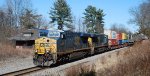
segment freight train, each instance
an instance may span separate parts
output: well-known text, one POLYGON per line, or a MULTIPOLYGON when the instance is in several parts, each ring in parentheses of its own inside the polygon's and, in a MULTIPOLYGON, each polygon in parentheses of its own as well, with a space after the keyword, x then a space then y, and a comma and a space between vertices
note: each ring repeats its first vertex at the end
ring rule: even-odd
POLYGON ((56 30, 41 30, 39 34, 39 38, 35 40, 34 52, 33 63, 38 66, 50 66, 51 64, 55 64, 58 62, 62 62, 79 56, 78 53, 81 56, 94 55, 92 54, 104 52, 113 49, 115 49, 130 45, 134 44, 132 43, 134 42, 129 42, 126 34, 124 33, 118 33, 114 31, 108 30, 104 31, 104 34, 98 34, 84 33, 68 31, 56 30))

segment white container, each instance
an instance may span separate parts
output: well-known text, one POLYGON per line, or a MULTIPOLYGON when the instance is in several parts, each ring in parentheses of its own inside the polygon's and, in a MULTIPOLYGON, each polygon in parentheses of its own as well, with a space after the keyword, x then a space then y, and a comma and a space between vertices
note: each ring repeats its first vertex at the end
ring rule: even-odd
POLYGON ((113 39, 117 39, 117 32, 115 31, 111 31, 111 38, 113 39))
POLYGON ((108 39, 117 39, 117 32, 116 31, 108 30, 104 30, 104 34, 107 35, 108 35, 108 39))

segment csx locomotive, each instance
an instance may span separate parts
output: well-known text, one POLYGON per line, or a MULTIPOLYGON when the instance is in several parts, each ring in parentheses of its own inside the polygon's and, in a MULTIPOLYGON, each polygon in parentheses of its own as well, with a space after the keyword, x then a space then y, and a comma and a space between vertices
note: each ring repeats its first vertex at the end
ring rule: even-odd
POLYGON ((54 30, 44 30, 40 32, 40 38, 36 39, 35 42, 35 53, 33 59, 33 61, 35 65, 50 66, 52 64, 54 64, 59 61, 66 60, 70 59, 71 55, 75 53, 82 52, 86 53, 87 54, 94 54, 94 50, 102 46, 107 47, 108 43, 108 39, 107 35, 101 34, 97 34, 81 33, 68 31, 54 30))
POLYGON ((49 66, 58 62, 63 62, 61 61, 69 60, 73 57, 77 57, 80 52, 81 55, 81 52, 83 56, 88 55, 93 55, 91 54, 102 52, 111 49, 122 47, 123 46, 113 45, 115 46, 111 45, 113 44, 109 45, 110 42, 108 38, 108 35, 102 34, 95 34, 87 33, 73 32, 69 31, 55 30, 41 30, 39 34, 39 38, 35 40, 35 47, 34 49, 35 51, 33 59, 33 63, 36 65, 41 66, 49 66))

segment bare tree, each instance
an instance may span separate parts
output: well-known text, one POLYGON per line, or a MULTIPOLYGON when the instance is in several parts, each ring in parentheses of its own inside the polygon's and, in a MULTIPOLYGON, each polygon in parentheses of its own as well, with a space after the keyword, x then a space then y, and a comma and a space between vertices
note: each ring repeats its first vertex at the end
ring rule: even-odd
POLYGON ((28 6, 30 1, 28 0, 5 0, 6 2, 6 6, 2 7, 0 7, 0 42, 8 41, 8 38, 15 35, 19 29, 15 28, 18 27, 20 24, 20 16, 24 13, 24 9, 27 8, 29 8, 29 6, 28 6))
POLYGON ((81 32, 81 27, 82 27, 81 23, 81 19, 79 19, 78 22, 78 31, 81 32))
POLYGON ((35 12, 33 12, 33 10, 26 9, 25 13, 20 17, 20 23, 22 27, 28 29, 32 28, 36 28, 38 26, 39 27, 40 26, 42 22, 41 23, 42 19, 42 15, 40 15, 35 12))
POLYGON ((148 0, 142 3, 136 8, 132 8, 130 11, 131 14, 133 18, 130 20, 130 22, 137 25, 138 27, 139 25, 139 33, 141 33, 149 37, 150 37, 150 0, 148 0))
POLYGON ((10 12, 9 16, 10 14, 10 18, 12 18, 15 23, 14 25, 15 27, 19 27, 20 23, 19 25, 20 21, 20 17, 23 13, 25 10, 26 9, 28 9, 31 4, 30 5, 30 0, 6 0, 6 2, 9 13, 10 12))
POLYGON ((83 20, 80 16, 79 18, 75 20, 76 24, 75 23, 76 27, 76 31, 79 32, 85 32, 86 30, 86 25, 84 25, 83 20))
POLYGON ((1 16, 0 21, 0 42, 2 42, 6 40, 8 40, 6 39, 15 33, 13 32, 15 32, 13 27, 9 25, 11 24, 10 17, 8 14, 10 13, 4 10, 5 9, 0 9, 0 18, 1 16))
POLYGON ((116 23, 112 25, 110 29, 116 31, 116 32, 125 33, 129 33, 131 31, 127 29, 123 24, 118 24, 116 23))
POLYGON ((37 28, 42 29, 40 28, 47 29, 49 28, 49 21, 47 21, 42 15, 38 17, 36 23, 37 21, 37 28))
POLYGON ((78 23, 79 27, 79 31, 82 32, 86 32, 86 28, 87 29, 85 24, 83 23, 83 19, 81 18, 79 18, 78 23))

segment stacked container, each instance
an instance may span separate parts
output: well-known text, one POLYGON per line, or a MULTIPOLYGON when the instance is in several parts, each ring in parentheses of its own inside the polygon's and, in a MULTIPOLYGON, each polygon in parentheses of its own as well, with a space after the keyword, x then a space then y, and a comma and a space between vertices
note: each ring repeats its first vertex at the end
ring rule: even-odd
POLYGON ((127 38, 127 34, 123 33, 122 34, 122 40, 126 40, 127 38))
POLYGON ((120 45, 122 44, 122 33, 117 33, 117 38, 119 46, 120 45))
POLYGON ((104 30, 104 34, 107 35, 108 35, 108 44, 112 46, 114 45, 118 45, 117 35, 116 31, 108 30, 104 30))
POLYGON ((104 34, 107 35, 108 35, 108 39, 116 39, 117 35, 115 34, 118 34, 114 31, 108 30, 104 30, 104 34))
POLYGON ((122 44, 127 43, 128 42, 128 38, 127 34, 123 33, 122 34, 122 44))

